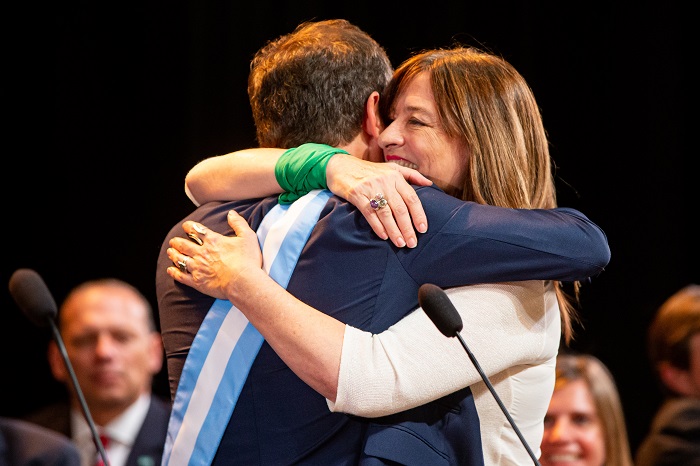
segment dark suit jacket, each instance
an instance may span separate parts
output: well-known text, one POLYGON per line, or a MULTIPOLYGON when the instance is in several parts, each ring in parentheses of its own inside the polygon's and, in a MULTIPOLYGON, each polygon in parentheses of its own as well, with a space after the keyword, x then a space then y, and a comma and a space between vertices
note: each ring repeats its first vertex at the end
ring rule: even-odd
POLYGON ((638 449, 635 461, 635 466, 700 466, 700 400, 692 398, 679 398, 668 400, 661 406, 654 418, 649 432, 638 449))
MULTIPOLYGON (((151 396, 151 402, 145 420, 135 439, 133 447, 127 460, 126 466, 159 466, 161 462, 170 414, 170 404, 165 402, 156 396, 151 396)), ((60 403, 42 409, 30 415, 25 419, 68 436, 71 432, 70 419, 70 406, 66 403, 60 403)))
MULTIPOLYGON (((598 274, 610 259, 604 232, 579 212, 572 209, 525 211, 462 202, 431 186, 416 189, 428 216, 429 232, 420 235, 417 248, 395 248, 389 241, 379 240, 357 208, 335 196, 329 199, 299 258, 287 288, 295 297, 349 325, 378 334, 418 307, 418 287, 426 282, 445 287, 475 283, 531 279, 579 279, 598 274)), ((214 459, 213 464, 270 465, 305 464, 341 465, 352 464, 471 464, 467 458, 481 457, 479 423, 470 389, 463 389, 442 399, 388 418, 368 420, 329 411, 325 400, 292 372, 267 343, 263 343, 251 368, 214 459)), ((166 253, 170 237, 185 237, 180 223, 172 228, 163 242, 156 271, 156 287, 161 327, 173 400, 187 352, 214 299, 174 281, 165 270, 172 264, 166 253)), ((228 210, 235 209, 257 230, 264 215, 278 203, 276 197, 228 203, 207 203, 187 217, 223 234, 232 235, 226 219, 228 210)))
POLYGON ((0 466, 80 466, 80 458, 78 450, 69 438, 53 431, 22 420, 4 418, 0 418, 0 466))

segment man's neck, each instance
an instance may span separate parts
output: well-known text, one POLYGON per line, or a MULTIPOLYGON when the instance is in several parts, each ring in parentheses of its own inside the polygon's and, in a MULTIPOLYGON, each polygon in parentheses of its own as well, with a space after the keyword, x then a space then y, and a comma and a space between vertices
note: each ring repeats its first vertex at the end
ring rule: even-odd
POLYGON ((383 161, 382 153, 376 144, 376 141, 371 140, 366 133, 362 132, 357 135, 350 143, 337 147, 344 150, 355 157, 359 158, 363 160, 368 160, 374 162, 378 162, 383 161), (374 141, 374 147, 372 144, 374 141))

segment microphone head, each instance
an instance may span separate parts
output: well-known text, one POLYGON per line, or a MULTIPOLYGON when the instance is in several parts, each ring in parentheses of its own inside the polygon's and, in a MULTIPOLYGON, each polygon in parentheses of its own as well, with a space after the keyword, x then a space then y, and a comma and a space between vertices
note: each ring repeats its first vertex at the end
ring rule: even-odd
POLYGON ((418 299, 420 305, 441 333, 448 337, 454 337, 462 330, 463 326, 461 317, 451 301, 444 291, 439 287, 433 284, 425 283, 419 288, 418 299))
POLYGON ((57 307, 53 297, 40 275, 32 269, 18 269, 12 275, 9 282, 9 291, 18 306, 31 321, 38 326, 43 327, 49 325, 49 319, 54 319, 57 313, 57 307))

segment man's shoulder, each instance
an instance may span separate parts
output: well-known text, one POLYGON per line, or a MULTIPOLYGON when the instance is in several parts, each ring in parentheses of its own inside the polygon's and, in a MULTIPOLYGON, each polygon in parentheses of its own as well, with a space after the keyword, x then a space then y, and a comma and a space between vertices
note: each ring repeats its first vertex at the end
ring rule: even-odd
MULTIPOLYGON (((79 466, 80 460, 78 450, 69 438, 54 431, 23 420, 0 417, 0 451, 9 455, 10 464, 49 464, 49 459, 51 464, 67 466, 79 466)), ((6 458, 0 458, 1 463, 6 458)))
POLYGON ((196 208, 172 227, 170 233, 176 232, 178 235, 182 233, 182 224, 186 221, 194 221, 202 223, 206 225, 210 228, 223 234, 230 231, 227 221, 227 215, 230 210, 235 210, 250 223, 257 222, 278 203, 276 195, 264 198, 252 199, 233 201, 214 201, 206 203, 196 208), (226 228, 216 228, 217 225, 224 225, 226 228))
POLYGON ((66 437, 52 430, 26 420, 4 417, 0 416, 0 429, 4 431, 5 430, 17 432, 19 434, 24 437, 55 439, 65 439, 66 437))
MULTIPOLYGON (((474 204, 470 202, 463 201, 447 194, 435 185, 425 186, 412 185, 421 201, 424 207, 432 208, 432 206, 440 206, 446 202, 449 204, 474 204)), ((332 195, 329 201, 333 203, 346 206, 350 209, 356 209, 359 214, 359 209, 345 199, 337 195, 332 195)))
POLYGON ((150 411, 151 411, 160 415, 164 415, 169 417, 171 410, 171 404, 158 396, 152 394, 151 399, 150 411))
POLYGON ((700 399, 692 397, 679 397, 666 400, 659 409, 656 416, 657 422, 664 424, 674 423, 686 425, 695 425, 698 429, 697 431, 700 436, 700 399))
POLYGON ((424 206, 440 206, 445 203, 452 204, 474 204, 474 203, 461 200, 444 192, 444 191, 435 185, 429 186, 413 186, 416 192, 424 206))
POLYGON ((145 430, 158 433, 167 431, 171 410, 171 404, 167 402, 155 395, 151 395, 150 403, 144 423, 145 430))

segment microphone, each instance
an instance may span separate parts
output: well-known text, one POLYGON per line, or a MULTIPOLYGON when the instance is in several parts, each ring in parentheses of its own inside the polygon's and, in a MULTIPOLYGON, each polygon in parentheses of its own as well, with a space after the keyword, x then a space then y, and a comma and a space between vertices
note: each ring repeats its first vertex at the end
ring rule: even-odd
POLYGON ((418 294, 418 300, 421 307, 442 334, 448 337, 457 337, 484 382, 514 430, 523 445, 536 466, 541 465, 498 395, 475 357, 468 347, 460 332, 464 328, 461 317, 446 293, 439 286, 427 283, 420 286, 418 294))
POLYGON ((80 403, 83 413, 92 433, 94 443, 101 456, 105 466, 110 466, 104 446, 100 438, 74 371, 67 354, 66 348, 55 321, 57 310, 56 302, 41 276, 35 271, 31 269, 18 269, 12 275, 9 282, 9 291, 18 306, 34 325, 41 327, 51 326, 54 338, 60 350, 64 362, 67 368, 80 403))
POLYGON ((420 305, 431 320, 442 334, 448 337, 454 337, 460 335, 459 332, 463 329, 463 325, 461 317, 446 293, 439 287, 432 284, 426 283, 419 288, 418 299, 420 305))
POLYGON ((40 327, 46 327, 55 317, 57 313, 57 308, 56 303, 41 277, 35 271, 28 269, 17 269, 10 278, 9 287, 10 292, 17 304, 27 317, 36 325, 40 327))

